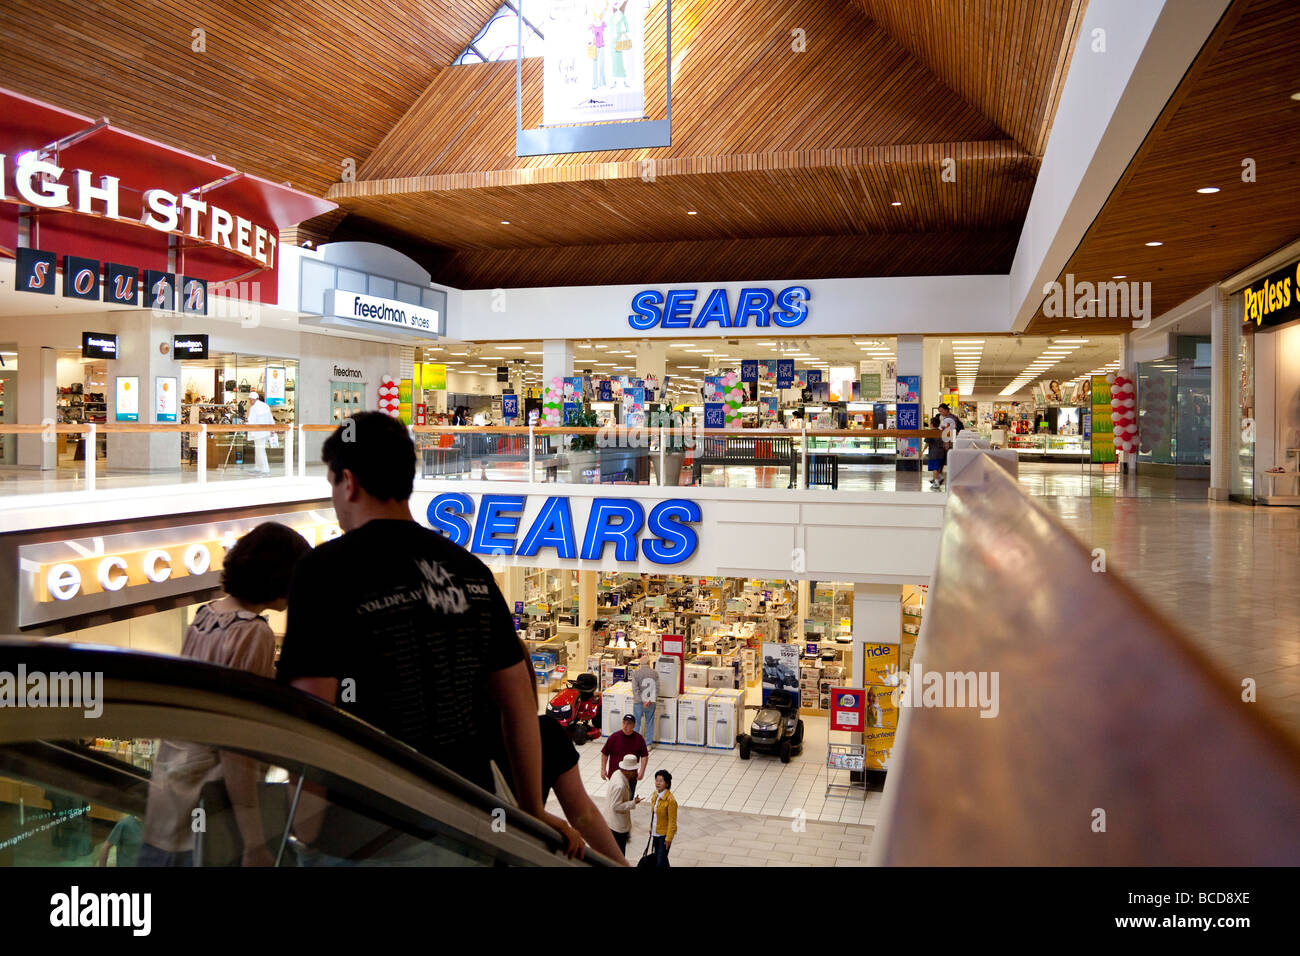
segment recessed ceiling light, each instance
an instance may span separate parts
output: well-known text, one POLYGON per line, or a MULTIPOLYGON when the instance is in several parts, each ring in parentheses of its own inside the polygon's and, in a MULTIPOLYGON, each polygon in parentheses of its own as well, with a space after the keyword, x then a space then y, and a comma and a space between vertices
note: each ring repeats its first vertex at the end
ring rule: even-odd
MULTIPOLYGON (((1119 274, 1114 276, 1113 274, 1112 279, 1124 279, 1127 277, 1126 274, 1119 274)), ((1060 330, 1064 332, 1068 330, 1060 330)))
POLYGON ((1196 190, 1197 193, 1202 194, 1212 194, 1217 193, 1221 190, 1219 187, 1201 187, 1196 190))
POLYGON ((1150 241, 1145 243, 1146 246, 1151 247, 1157 247, 1163 245, 1163 241, 1150 241))
POLYGON ((689 210, 688 212, 687 210, 687 215, 691 215, 693 216, 698 214, 697 211, 693 210, 689 210))
POLYGON ((903 205, 901 201, 893 201, 892 203, 891 201, 891 206, 895 206, 895 207, 903 205))
POLYGON ((1290 95, 1290 99, 1300 101, 1300 92, 1297 92, 1290 95))
POLYGON ((509 220, 502 220, 501 219, 500 224, 504 225, 508 225, 511 224, 509 220))

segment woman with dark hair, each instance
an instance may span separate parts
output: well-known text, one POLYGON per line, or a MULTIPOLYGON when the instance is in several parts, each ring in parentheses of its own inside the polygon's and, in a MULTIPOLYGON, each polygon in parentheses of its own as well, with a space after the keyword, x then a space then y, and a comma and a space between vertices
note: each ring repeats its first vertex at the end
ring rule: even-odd
POLYGON ((668 770, 660 770, 654 775, 655 791, 651 804, 651 821, 650 832, 652 839, 656 867, 669 867, 668 854, 677 830, 677 802, 670 791, 672 776, 668 770))
MULTIPOLYGON (((284 525, 268 521, 247 532, 225 556, 222 572, 223 596, 201 607, 187 630, 180 656, 247 671, 269 679, 275 677, 275 636, 262 612, 268 610, 285 611, 293 567, 311 548, 301 534, 284 525)), ((224 781, 243 842, 243 866, 272 865, 256 799, 258 770, 255 760, 205 745, 164 740, 160 744, 151 779, 139 861, 142 866, 193 866, 192 811, 198 806, 200 789, 208 782, 224 781)))

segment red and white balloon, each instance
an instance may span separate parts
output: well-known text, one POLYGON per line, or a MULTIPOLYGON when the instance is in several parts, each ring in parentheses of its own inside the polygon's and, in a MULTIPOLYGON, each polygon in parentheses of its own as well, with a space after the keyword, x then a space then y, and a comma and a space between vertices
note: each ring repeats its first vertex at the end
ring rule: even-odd
POLYGON ((1113 443, 1116 451, 1131 454, 1136 453, 1139 443, 1139 432, 1135 383, 1132 378, 1124 373, 1107 373, 1106 378, 1111 387, 1111 397, 1113 432, 1113 443))
POLYGON ((400 416, 400 389, 397 381, 390 376, 385 375, 382 379, 378 391, 378 410, 396 418, 400 416))

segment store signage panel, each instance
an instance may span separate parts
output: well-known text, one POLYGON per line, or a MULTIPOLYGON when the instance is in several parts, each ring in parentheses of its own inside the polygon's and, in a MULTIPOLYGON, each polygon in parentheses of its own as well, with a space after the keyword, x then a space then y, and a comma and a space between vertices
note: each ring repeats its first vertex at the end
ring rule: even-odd
POLYGON ((120 423, 125 422, 139 422, 139 378, 135 376, 118 376, 116 380, 115 421, 120 423))
POLYGON ((54 253, 30 248, 21 248, 16 251, 16 273, 15 286, 16 290, 42 294, 53 295, 55 290, 56 257, 54 253))
POLYGON ((178 379, 174 377, 164 377, 160 376, 155 378, 155 418, 157 423, 174 423, 178 421, 178 379))
POLYGON ((830 692, 830 729, 840 731, 861 732, 865 727, 866 692, 860 688, 832 688, 830 692))
POLYGON ((338 289, 326 290, 326 306, 328 314, 341 318, 415 332, 426 333, 431 337, 436 337, 439 330, 439 313, 435 310, 396 300, 386 299, 338 289))
POLYGON ((209 336, 205 334, 195 334, 191 335, 174 335, 172 348, 174 358, 179 360, 190 359, 205 359, 209 357, 209 336))
POLYGON ((189 193, 173 193, 144 181, 122 184, 117 176, 97 175, 86 169, 68 170, 32 149, 10 158, 0 153, 0 201, 16 202, 46 210, 60 210, 112 221, 140 225, 161 233, 183 237, 188 242, 214 247, 269 269, 274 267, 278 228, 261 225, 189 193), (131 208, 124 210, 123 198, 127 197, 131 208))
POLYGON ((475 554, 537 556, 540 550, 552 549, 558 559, 602 561, 610 547, 616 562, 636 563, 642 556, 656 565, 676 565, 689 559, 698 548, 699 538, 694 526, 703 519, 699 503, 686 499, 668 499, 647 508, 633 498, 599 497, 592 499, 585 523, 579 528, 568 496, 549 496, 536 509, 527 508, 530 496, 513 494, 483 494, 477 503, 467 494, 456 492, 436 495, 425 510, 429 526, 475 554), (533 512, 530 520, 524 520, 525 511, 533 512))
POLYGON ((801 325, 807 317, 811 292, 806 286, 791 286, 776 292, 766 287, 752 287, 740 289, 733 304, 726 289, 718 288, 705 293, 698 289, 643 290, 633 295, 627 322, 634 330, 643 331, 657 327, 676 330, 719 328, 746 328, 752 326, 756 328, 777 327, 788 328, 801 325))
POLYGON ((63 297, 95 301, 99 300, 100 286, 100 264, 97 260, 65 255, 63 259, 63 297))
POLYGON ((324 509, 107 535, 19 546, 19 626, 26 627, 170 596, 218 587, 225 554, 243 534, 262 522, 275 521, 295 528, 312 546, 342 534, 330 510, 324 509))
POLYGON ((1268 327, 1286 324, 1300 317, 1300 261, 1273 273, 1267 277, 1243 289, 1243 324, 1268 327))
POLYGON ((281 406, 285 404, 286 394, 286 368, 281 366, 267 366, 264 373, 265 389, 265 401, 268 406, 281 406))
POLYGON ((117 335, 106 333, 82 332, 82 357, 98 359, 116 359, 118 355, 117 335))
MULTIPOLYGON (((97 301, 132 307, 140 305, 140 288, 144 289, 144 308, 174 312, 178 306, 186 314, 207 315, 207 280, 182 275, 182 294, 178 303, 176 292, 176 278, 173 273, 157 270, 145 270, 142 278, 138 268, 107 261, 101 265, 100 260, 64 255, 62 264, 63 280, 62 295, 67 298, 97 301)), ((18 249, 16 253, 16 290, 51 295, 55 292, 55 253, 36 249, 18 249)))

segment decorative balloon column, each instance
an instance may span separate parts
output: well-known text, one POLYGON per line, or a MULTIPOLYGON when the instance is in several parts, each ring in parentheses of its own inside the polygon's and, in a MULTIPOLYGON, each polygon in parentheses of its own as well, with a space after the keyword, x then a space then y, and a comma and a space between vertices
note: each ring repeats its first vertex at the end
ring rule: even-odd
POLYGON ((400 388, 396 380, 386 374, 381 380, 378 390, 378 410, 396 418, 400 416, 400 388))
POLYGON ((1124 373, 1112 373, 1107 374, 1106 378, 1111 387, 1112 420, 1114 427, 1112 439, 1116 452, 1132 456, 1136 454, 1139 442, 1139 428, 1137 418, 1136 388, 1133 379, 1124 373))

